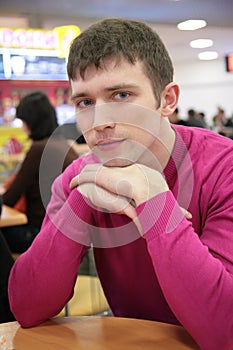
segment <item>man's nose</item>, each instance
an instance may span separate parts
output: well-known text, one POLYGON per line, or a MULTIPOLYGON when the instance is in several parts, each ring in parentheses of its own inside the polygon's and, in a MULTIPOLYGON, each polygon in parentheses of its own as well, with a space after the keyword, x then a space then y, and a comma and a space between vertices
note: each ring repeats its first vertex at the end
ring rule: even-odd
POLYGON ((102 104, 100 105, 96 105, 94 109, 93 124, 93 129, 98 130, 102 130, 106 128, 112 128, 115 126, 114 113, 111 105, 109 104, 102 104))

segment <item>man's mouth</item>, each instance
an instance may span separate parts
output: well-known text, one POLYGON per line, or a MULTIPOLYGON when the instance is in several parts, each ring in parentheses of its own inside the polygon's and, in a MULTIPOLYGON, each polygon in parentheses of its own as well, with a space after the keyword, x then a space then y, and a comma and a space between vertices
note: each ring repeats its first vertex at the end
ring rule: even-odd
POLYGON ((98 141, 96 144, 96 147, 100 150, 111 150, 117 147, 122 143, 124 142, 124 139, 115 138, 108 138, 99 140, 98 141))

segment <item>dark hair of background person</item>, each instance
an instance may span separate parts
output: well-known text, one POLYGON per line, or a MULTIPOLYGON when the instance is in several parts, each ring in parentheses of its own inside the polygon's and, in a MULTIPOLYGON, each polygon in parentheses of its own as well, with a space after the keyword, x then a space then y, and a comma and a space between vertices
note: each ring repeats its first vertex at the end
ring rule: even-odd
POLYGON ((55 130, 58 126, 57 118, 55 109, 50 102, 48 98, 43 92, 37 91, 38 92, 33 92, 23 97, 16 109, 16 117, 20 119, 27 124, 28 128, 30 129, 30 133, 29 137, 33 140, 41 140, 50 137, 55 130))
POLYGON ((70 80, 76 80, 77 70, 79 70, 82 79, 88 66, 93 65, 98 69, 104 67, 104 60, 118 57, 119 59, 123 58, 132 64, 142 60, 144 72, 151 82, 154 94, 158 104, 160 104, 161 94, 166 85, 172 81, 174 72, 172 61, 163 43, 158 35, 149 27, 146 24, 134 21, 126 21, 112 18, 104 20, 91 26, 77 37, 72 42, 68 58, 67 69, 68 76, 70 80))

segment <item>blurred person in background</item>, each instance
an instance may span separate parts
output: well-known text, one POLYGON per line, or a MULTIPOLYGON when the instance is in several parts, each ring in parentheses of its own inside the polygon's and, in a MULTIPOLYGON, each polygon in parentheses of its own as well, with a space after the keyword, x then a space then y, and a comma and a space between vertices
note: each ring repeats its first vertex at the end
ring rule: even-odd
POLYGON ((23 125, 23 129, 31 140, 31 146, 26 155, 12 183, 3 195, 3 203, 12 207, 17 203, 20 198, 24 197, 28 222, 26 225, 22 225, 11 227, 6 227, 2 229, 5 238, 11 251, 15 253, 21 253, 28 249, 40 229, 45 213, 45 209, 49 201, 51 194, 51 186, 54 180, 78 155, 70 146, 59 131, 57 119, 56 111, 44 92, 37 91, 29 94, 23 97, 16 109, 16 118, 22 119, 23 125))
POLYGON ((174 111, 168 118, 171 123, 175 124, 184 125, 188 126, 188 125, 187 121, 184 120, 180 118, 179 112, 179 108, 177 107, 174 111))
POLYGON ((195 110, 191 108, 187 112, 187 125, 190 126, 202 128, 206 128, 204 121, 200 118, 198 114, 195 110))
POLYGON ((206 119, 206 116, 204 112, 201 111, 197 113, 197 116, 196 114, 197 119, 199 119, 203 125, 204 128, 210 128, 206 119))
POLYGON ((233 138, 233 118, 228 118, 226 114, 224 109, 218 106, 216 115, 213 118, 213 130, 221 135, 231 138, 233 138))
POLYGON ((225 136, 225 131, 224 133, 225 126, 227 122, 227 117, 223 108, 219 107, 217 109, 217 113, 214 115, 213 120, 213 130, 220 134, 225 136))

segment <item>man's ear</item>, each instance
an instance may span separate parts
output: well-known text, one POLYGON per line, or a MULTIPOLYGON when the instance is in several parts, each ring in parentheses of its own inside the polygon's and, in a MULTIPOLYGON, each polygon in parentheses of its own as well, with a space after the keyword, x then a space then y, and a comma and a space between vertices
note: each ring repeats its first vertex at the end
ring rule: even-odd
POLYGON ((167 116, 171 115, 177 106, 180 93, 180 89, 177 83, 173 82, 171 82, 165 87, 162 93, 161 100, 161 106, 160 104, 161 114, 163 116, 167 116))

